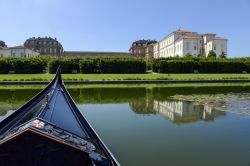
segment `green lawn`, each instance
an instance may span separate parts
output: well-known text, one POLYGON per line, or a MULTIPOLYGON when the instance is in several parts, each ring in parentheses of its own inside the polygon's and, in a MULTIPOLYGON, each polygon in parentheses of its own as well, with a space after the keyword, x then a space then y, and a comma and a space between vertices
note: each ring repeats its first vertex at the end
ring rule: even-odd
MULTIPOLYGON (((85 81, 89 81, 96 80, 94 81, 103 80, 107 81, 116 80, 208 80, 206 79, 211 80, 232 79, 250 79, 250 74, 64 74, 63 77, 64 80, 85 81)), ((0 81, 49 81, 55 76, 52 74, 16 74, 10 75, 6 74, 2 74, 1 76, 0 74, 0 81)))

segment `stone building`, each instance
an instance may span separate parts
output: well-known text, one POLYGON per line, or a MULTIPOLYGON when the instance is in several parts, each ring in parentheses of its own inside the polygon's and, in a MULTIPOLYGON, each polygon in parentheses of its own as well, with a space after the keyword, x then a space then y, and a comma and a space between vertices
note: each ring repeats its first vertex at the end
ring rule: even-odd
POLYGON ((7 46, 4 41, 1 41, 0 39, 0 47, 7 47, 7 46))
POLYGON ((133 42, 129 49, 129 53, 133 56, 138 57, 153 57, 153 50, 152 52, 153 45, 151 45, 158 42, 154 40, 139 40, 134 42, 133 42))
POLYGON ((100 52, 84 51, 64 51, 63 56, 66 57, 97 57, 108 56, 121 57, 126 56, 130 57, 132 55, 127 52, 100 52))
POLYGON ((46 37, 42 38, 40 37, 36 38, 34 37, 26 40, 24 44, 25 47, 37 52, 38 52, 42 55, 58 56, 63 50, 63 48, 61 44, 56 38, 46 37))
POLYGON ((34 50, 29 49, 23 46, 7 47, 1 47, 0 45, 0 57, 35 57, 39 55, 39 53, 34 51, 34 50))
POLYGON ((178 56, 182 57, 188 54, 190 54, 194 56, 203 55, 208 56, 209 53, 212 49, 216 54, 218 56, 223 55, 221 54, 227 55, 227 39, 215 36, 217 35, 215 34, 209 33, 203 34, 199 34, 196 32, 189 31, 185 30, 178 30, 171 33, 165 37, 165 38, 154 45, 154 58, 171 57, 178 56))

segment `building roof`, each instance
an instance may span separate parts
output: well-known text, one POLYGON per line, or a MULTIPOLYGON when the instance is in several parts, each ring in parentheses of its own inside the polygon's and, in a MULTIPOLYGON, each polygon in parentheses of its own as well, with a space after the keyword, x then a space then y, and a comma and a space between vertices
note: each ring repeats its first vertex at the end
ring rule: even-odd
POLYGON ((192 31, 179 29, 173 32, 177 33, 192 33, 192 31))
POLYGON ((33 37, 26 40, 27 41, 57 41, 57 39, 56 38, 48 37, 39 37, 35 38, 37 37, 33 37))
POLYGON ((29 49, 23 46, 24 45, 20 45, 18 46, 10 47, 8 48, 15 49, 29 49))
POLYGON ((212 39, 214 40, 227 40, 229 39, 219 37, 215 37, 215 38, 212 39))
POLYGON ((134 44, 131 45, 138 44, 144 44, 148 45, 153 43, 157 43, 157 41, 155 40, 146 40, 142 39, 144 40, 138 40, 132 43, 134 44))
POLYGON ((0 46, 0 49, 3 50, 9 50, 9 48, 8 47, 4 47, 0 46))
POLYGON ((76 56, 84 57, 88 57, 103 56, 132 56, 127 52, 102 52, 86 51, 64 51, 63 55, 69 57, 75 57, 73 56, 78 57, 76 56))
POLYGON ((203 35, 211 35, 215 36, 217 34, 211 33, 206 33, 203 35))

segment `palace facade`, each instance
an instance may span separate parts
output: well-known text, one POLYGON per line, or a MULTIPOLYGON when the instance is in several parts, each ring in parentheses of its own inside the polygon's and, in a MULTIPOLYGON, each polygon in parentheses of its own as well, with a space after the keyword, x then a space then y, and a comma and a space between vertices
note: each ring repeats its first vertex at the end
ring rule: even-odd
POLYGON ((201 55, 208 56, 209 53, 212 49, 216 54, 218 56, 222 55, 227 55, 227 39, 219 37, 216 36, 216 34, 210 33, 203 34, 199 34, 196 32, 189 31, 185 30, 177 30, 168 35, 162 40, 154 44, 154 53, 153 57, 155 58, 172 57, 177 56, 182 57, 188 54, 195 56, 201 55))
POLYGON ((154 48, 154 44, 158 42, 154 40, 139 40, 134 42, 133 42, 129 49, 129 52, 132 56, 137 57, 141 57, 152 58, 154 54, 152 53, 154 53, 153 48, 154 48))
POLYGON ((34 37, 26 40, 24 44, 25 47, 37 52, 38 52, 42 55, 58 56, 59 55, 63 52, 63 48, 61 44, 56 38, 46 37, 40 37, 36 38, 34 37))

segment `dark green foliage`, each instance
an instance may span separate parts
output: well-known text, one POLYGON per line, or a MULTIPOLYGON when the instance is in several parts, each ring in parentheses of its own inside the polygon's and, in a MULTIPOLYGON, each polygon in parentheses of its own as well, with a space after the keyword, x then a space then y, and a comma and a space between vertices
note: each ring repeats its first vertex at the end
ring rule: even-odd
POLYGON ((6 58, 1 58, 0 61, 0 74, 7 74, 11 69, 11 63, 9 63, 9 60, 8 62, 6 58))
MULTIPOLYGON (((109 73, 120 74, 131 73, 135 74, 140 73, 146 73, 146 61, 140 58, 124 57, 96 57, 94 58, 62 58, 60 63, 61 67, 62 73, 68 74, 75 73, 86 73, 90 74, 95 73, 105 73, 103 74, 109 73)), ((47 57, 38 57, 34 58, 0 58, 0 74, 6 74, 10 72, 8 71, 13 71, 18 74, 33 74, 47 72, 51 73, 55 73, 59 65, 59 62, 57 58, 47 57)))
POLYGON ((196 70, 200 73, 242 73, 243 71, 250 72, 250 62, 247 58, 237 59, 233 59, 217 58, 219 59, 213 58, 190 58, 184 57, 186 58, 172 58, 160 59, 156 59, 153 61, 152 68, 154 72, 163 73, 192 73, 196 70))
POLYGON ((93 74, 100 73, 99 67, 99 63, 98 59, 93 59, 85 58, 80 61, 81 71, 82 74, 93 74))
POLYGON ((81 64, 82 73, 93 73, 112 74, 130 74, 145 73, 146 71, 146 64, 145 60, 136 58, 121 58, 107 57, 103 57, 101 58, 92 58, 82 59, 81 64))
POLYGON ((2 74, 6 74, 10 72, 8 71, 13 71, 17 74, 34 74, 46 72, 47 65, 47 61, 45 59, 39 58, 1 58, 0 61, 0 73, 2 74))
POLYGON ((172 60, 168 61, 161 61, 159 65, 159 72, 162 73, 194 73, 195 70, 199 70, 200 68, 200 66, 199 62, 187 60, 185 61, 181 61, 172 60))
MULTIPOLYGON (((80 73, 80 59, 76 58, 62 58, 60 64, 61 68, 61 72, 65 74, 78 73, 80 73)), ((54 59, 50 61, 49 66, 49 73, 55 73, 59 65, 59 63, 58 59, 54 59)))
POLYGON ((226 56, 225 52, 221 52, 223 53, 220 55, 219 54, 219 58, 226 58, 226 56))
POLYGON ((184 56, 186 57, 193 57, 193 55, 189 53, 184 56))
POLYGON ((209 58, 216 58, 217 55, 216 54, 212 49, 210 52, 209 50, 208 57, 209 58))

